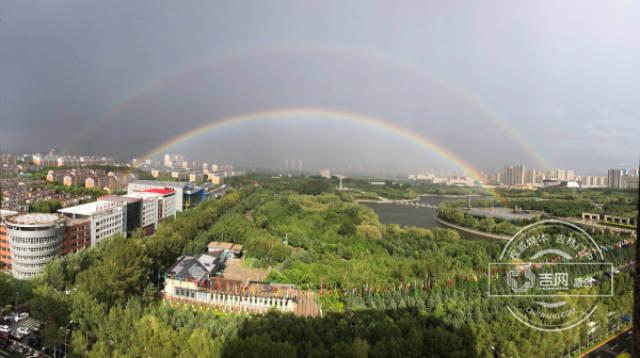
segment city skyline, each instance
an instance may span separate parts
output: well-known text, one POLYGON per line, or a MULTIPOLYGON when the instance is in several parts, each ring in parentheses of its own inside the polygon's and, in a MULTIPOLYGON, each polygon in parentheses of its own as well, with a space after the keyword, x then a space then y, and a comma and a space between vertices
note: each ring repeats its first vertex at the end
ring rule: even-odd
MULTIPOLYGON (((637 22, 602 4, 524 4, 519 6, 490 2, 469 12, 464 5, 424 2, 394 9, 405 21, 397 28, 386 17, 388 4, 317 7, 270 4, 279 10, 278 20, 265 20, 260 14, 271 11, 262 4, 249 11, 239 4, 229 4, 218 10, 212 3, 199 10, 168 3, 144 9, 149 19, 142 20, 96 3, 79 6, 72 15, 49 3, 42 6, 56 17, 33 14, 24 3, 6 3, 0 36, 5 77, 0 88, 3 98, 0 126, 1 152, 43 150, 54 145, 67 152, 104 153, 126 161, 187 135, 174 149, 196 158, 214 151, 224 162, 279 167, 294 147, 307 167, 395 167, 403 171, 418 167, 457 168, 451 161, 415 142, 410 136, 432 144, 481 171, 499 170, 507 161, 542 170, 571 167, 588 173, 636 159, 631 144, 640 134, 639 106, 631 94, 638 91, 635 66, 640 60, 632 49, 640 40, 637 22), (601 26, 587 28, 562 15, 571 12, 601 26), (157 26, 156 20, 170 16, 177 26, 170 30, 157 26), (441 12, 467 14, 442 22, 441 12), (63 39, 70 33, 86 34, 70 44, 63 39), (55 26, 52 19, 59 18, 66 26, 55 26), (437 33, 445 34, 449 40, 443 43, 437 33)), ((620 3, 630 13, 637 13, 638 3, 620 3)))
MULTIPOLYGON (((275 171, 282 170, 289 171, 290 160, 294 160, 295 172, 301 172, 305 170, 316 172, 324 168, 329 167, 342 172, 367 173, 381 173, 406 175, 407 174, 424 174, 429 173, 444 176, 461 176, 468 175, 468 171, 459 167, 441 166, 435 166, 425 162, 425 165, 402 168, 393 165, 387 167, 371 165, 330 165, 306 167, 301 171, 301 163, 307 161, 294 155, 287 155, 282 160, 285 164, 277 164, 277 159, 263 163, 243 161, 237 162, 224 161, 217 157, 195 156, 189 156, 190 160, 196 160, 202 162, 216 162, 220 164, 230 164, 243 169, 253 169, 269 171, 275 171)), ((606 176, 609 169, 626 169, 638 167, 638 163, 634 164, 630 161, 628 163, 604 164, 598 169, 592 170, 585 170, 577 167, 551 168, 544 170, 538 167, 529 167, 516 160, 508 160, 503 164, 494 168, 471 167, 480 174, 491 175, 497 172, 503 172, 504 166, 510 163, 518 163, 524 167, 525 175, 527 170, 533 170, 537 173, 547 173, 551 171, 566 170, 572 171, 576 175, 602 175, 606 176)), ((45 155, 55 150, 57 155, 63 157, 93 157, 114 159, 113 157, 96 153, 62 153, 55 149, 50 148, 44 150, 25 152, 4 152, 0 153, 18 156, 40 154, 45 155)), ((141 159, 134 156, 115 160, 123 165, 141 159)), ((167 154, 161 153, 149 158, 161 162, 167 154)))

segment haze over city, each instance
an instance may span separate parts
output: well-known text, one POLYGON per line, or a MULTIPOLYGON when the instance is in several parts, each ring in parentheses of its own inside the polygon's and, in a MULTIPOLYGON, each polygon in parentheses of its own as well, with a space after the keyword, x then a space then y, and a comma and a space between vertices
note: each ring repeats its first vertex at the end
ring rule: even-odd
MULTIPOLYGON (((178 2, 122 3, 69 2, 69 6, 50 2, 38 3, 37 10, 28 2, 3 2, 0 37, 2 66, 0 140, 4 152, 36 152, 55 147, 71 153, 104 154, 124 159, 140 156, 180 135, 208 123, 267 110, 309 108, 345 112, 377 118, 426 139, 482 170, 501 170, 505 162, 523 163, 528 167, 572 167, 583 172, 602 173, 603 168, 621 165, 631 166, 636 159, 630 151, 640 133, 640 79, 638 75, 640 27, 638 2, 537 2, 517 3, 494 2, 445 4, 433 1, 396 4, 381 2, 324 2, 312 5, 292 2, 195 4, 178 2)), ((222 161, 281 168, 283 158, 303 158, 307 167, 371 167, 410 171, 419 168, 457 168, 446 160, 403 136, 380 127, 348 119, 333 120, 301 114, 260 119, 212 130, 184 141, 173 150, 204 160, 213 154, 222 161)))

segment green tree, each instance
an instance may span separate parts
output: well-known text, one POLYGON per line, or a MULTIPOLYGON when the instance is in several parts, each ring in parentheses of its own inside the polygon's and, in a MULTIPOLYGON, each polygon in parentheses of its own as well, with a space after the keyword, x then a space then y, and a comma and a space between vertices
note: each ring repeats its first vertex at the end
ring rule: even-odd
POLYGON ((496 224, 494 219, 485 217, 486 218, 481 219, 478 225, 478 228, 482 231, 487 232, 491 232, 493 231, 496 224))
POLYGON ((322 179, 310 179, 305 181, 301 184, 298 191, 302 194, 314 195, 318 195, 329 189, 331 185, 330 181, 322 179))
POLYGON ((176 331, 162 322, 156 317, 152 315, 145 315, 135 324, 129 346, 130 351, 129 355, 137 357, 165 357, 170 358, 179 356, 179 351, 180 339, 176 331))
POLYGON ((4 273, 0 271, 0 307, 4 307, 8 305, 13 303, 14 298, 14 286, 12 281, 10 277, 4 273))
POLYGON ((62 203, 57 199, 52 199, 48 200, 38 200, 30 207, 30 211, 34 212, 51 213, 55 213, 62 208, 62 203))
POLYGON ((222 345, 220 341, 212 338, 210 334, 205 329, 197 328, 193 330, 186 343, 186 347, 181 355, 184 357, 191 357, 195 358, 202 357, 220 357, 222 352, 222 345))
POLYGON ((141 293, 144 287, 143 281, 148 273, 148 259, 132 239, 128 239, 121 235, 117 235, 109 239, 109 240, 102 256, 98 263, 80 274, 78 278, 79 283, 83 290, 91 293, 97 298, 109 304, 120 301, 136 293, 141 293))

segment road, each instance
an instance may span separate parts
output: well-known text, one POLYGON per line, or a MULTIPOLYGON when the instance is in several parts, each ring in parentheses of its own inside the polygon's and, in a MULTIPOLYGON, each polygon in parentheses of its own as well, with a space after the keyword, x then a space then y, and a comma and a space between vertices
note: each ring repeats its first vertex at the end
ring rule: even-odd
POLYGON ((599 347, 595 350, 586 355, 585 358, 614 358, 620 354, 626 352, 630 352, 632 335, 632 330, 628 330, 605 344, 599 347))

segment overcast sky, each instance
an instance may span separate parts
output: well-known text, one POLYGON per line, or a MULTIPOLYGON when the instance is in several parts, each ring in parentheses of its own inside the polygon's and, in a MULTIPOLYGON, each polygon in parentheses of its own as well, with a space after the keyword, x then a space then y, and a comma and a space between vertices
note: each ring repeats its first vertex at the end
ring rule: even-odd
MULTIPOLYGON (((640 127, 640 2, 636 1, 385 1, 223 1, 0 1, 0 149, 7 152, 32 152, 54 147, 77 153, 111 154, 123 159, 137 157, 191 129, 227 117, 278 108, 313 108, 339 110, 379 118, 428 139, 481 170, 497 170, 510 162, 541 169, 544 165, 603 175, 608 167, 632 165, 638 158, 640 127)), ((247 165, 283 167, 285 158, 302 159, 306 168, 369 169, 379 170, 456 169, 455 165, 404 136, 369 125, 346 120, 279 118, 234 125, 201 134, 171 149, 198 159, 247 165)))

